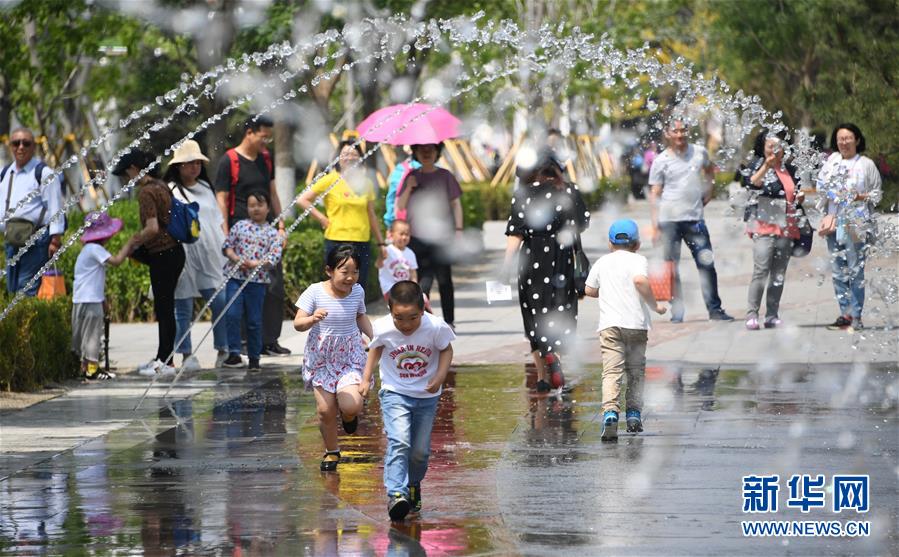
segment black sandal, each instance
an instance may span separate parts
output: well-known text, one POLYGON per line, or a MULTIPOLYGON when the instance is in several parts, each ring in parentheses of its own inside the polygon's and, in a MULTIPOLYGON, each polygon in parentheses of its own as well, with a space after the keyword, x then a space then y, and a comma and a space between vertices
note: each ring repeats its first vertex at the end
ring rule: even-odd
POLYGON ((341 456, 339 449, 334 451, 326 451, 321 462, 320 467, 321 472, 331 472, 336 471, 341 456))
POLYGON ((357 414, 351 421, 342 421, 342 426, 346 434, 354 434, 356 431, 359 423, 359 419, 357 414))

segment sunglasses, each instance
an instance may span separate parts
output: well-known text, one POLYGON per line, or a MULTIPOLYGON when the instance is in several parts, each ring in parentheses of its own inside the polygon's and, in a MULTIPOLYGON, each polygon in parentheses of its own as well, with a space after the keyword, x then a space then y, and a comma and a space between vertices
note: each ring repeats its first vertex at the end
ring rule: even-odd
POLYGON ((15 148, 21 147, 28 148, 32 147, 34 144, 34 142, 29 140, 10 140, 10 145, 15 148))

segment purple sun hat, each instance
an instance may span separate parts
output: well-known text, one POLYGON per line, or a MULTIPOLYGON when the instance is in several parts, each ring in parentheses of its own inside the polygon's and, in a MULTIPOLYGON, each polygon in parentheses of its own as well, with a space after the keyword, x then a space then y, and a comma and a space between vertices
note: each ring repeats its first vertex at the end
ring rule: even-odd
POLYGON ((80 240, 84 243, 93 242, 110 238, 122 229, 123 225, 123 220, 116 218, 111 218, 106 212, 92 212, 85 215, 84 223, 89 227, 82 236, 80 240))

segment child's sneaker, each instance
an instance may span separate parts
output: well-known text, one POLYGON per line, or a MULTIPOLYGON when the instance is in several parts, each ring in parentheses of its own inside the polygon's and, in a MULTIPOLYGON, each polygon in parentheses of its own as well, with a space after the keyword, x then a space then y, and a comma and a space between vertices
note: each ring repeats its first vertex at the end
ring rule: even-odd
POLYGON ((541 393, 549 393, 552 389, 551 385, 547 381, 540 379, 536 384, 536 392, 541 393))
POLYGON ((422 505, 421 494, 421 489, 420 485, 409 485, 409 492, 410 494, 409 498, 411 507, 411 512, 416 513, 416 514, 421 512, 422 505))
POLYGON ((251 358, 248 365, 248 372, 253 373, 258 373, 262 371, 259 359, 255 359, 251 358))
POLYGON ((775 316, 771 317, 768 317, 765 319, 764 326, 767 329, 780 327, 782 324, 782 320, 775 316))
POLYGON ((406 496, 399 492, 397 492, 388 498, 388 512, 389 516, 392 521, 402 521, 407 515, 411 508, 410 502, 406 496))
POLYGON ((749 315, 745 322, 745 326, 747 330, 759 330, 760 326, 758 318, 756 315, 749 315))
POLYGON ((603 426, 601 436, 601 441, 613 441, 617 440, 618 434, 618 422, 619 420, 618 413, 614 411, 605 411, 603 418, 603 426))
POLYGON ((627 410, 626 415, 626 420, 627 432, 632 433, 636 433, 643 432, 643 426, 641 416, 641 412, 638 410, 627 410))

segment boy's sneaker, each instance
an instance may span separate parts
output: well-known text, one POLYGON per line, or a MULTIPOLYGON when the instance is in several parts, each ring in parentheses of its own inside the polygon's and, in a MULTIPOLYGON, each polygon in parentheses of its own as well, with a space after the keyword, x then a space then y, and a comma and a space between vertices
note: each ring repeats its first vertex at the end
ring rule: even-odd
POLYGON ((541 379, 537 381, 535 388, 537 393, 549 393, 552 389, 551 385, 546 381, 541 379))
POLYGON ((841 315, 831 324, 827 326, 827 330, 846 330, 852 326, 852 318, 848 316, 841 315))
POLYGON ((416 513, 416 514, 421 512, 422 505, 421 496, 421 489, 420 485, 409 485, 409 491, 410 495, 409 497, 411 508, 411 512, 416 513))
POLYGON ((747 330, 759 330, 760 328, 758 317, 754 315, 751 315, 746 318, 745 326, 747 330))
POLYGON ((776 328, 782 325, 783 321, 776 317, 768 317, 765 319, 764 326, 767 329, 772 328, 776 328))
POLYGON ((601 436, 601 441, 615 441, 618 437, 618 422, 619 420, 618 413, 614 411, 605 411, 603 419, 603 426, 601 436))
POLYGON ((244 364, 243 360, 240 355, 236 354, 229 354, 229 356, 223 361, 222 366, 228 368, 243 368, 244 364))
POLYGON ((853 323, 851 328, 856 331, 864 330, 864 326, 862 321, 860 317, 854 319, 853 323))
POLYGON ((190 355, 185 357, 182 364, 182 369, 186 372, 190 372, 199 371, 202 367, 198 359, 195 355, 190 355))
POLYGON ((404 519, 411 509, 411 504, 407 497, 400 492, 396 492, 388 499, 388 512, 389 516, 392 521, 400 521, 404 519))
POLYGON ((643 426, 641 416, 641 412, 638 410, 627 410, 626 415, 626 421, 627 431, 631 433, 636 433, 643 432, 643 426))
POLYGON ((258 373, 262 371, 259 359, 255 359, 251 358, 248 365, 248 372, 254 373, 258 373))

